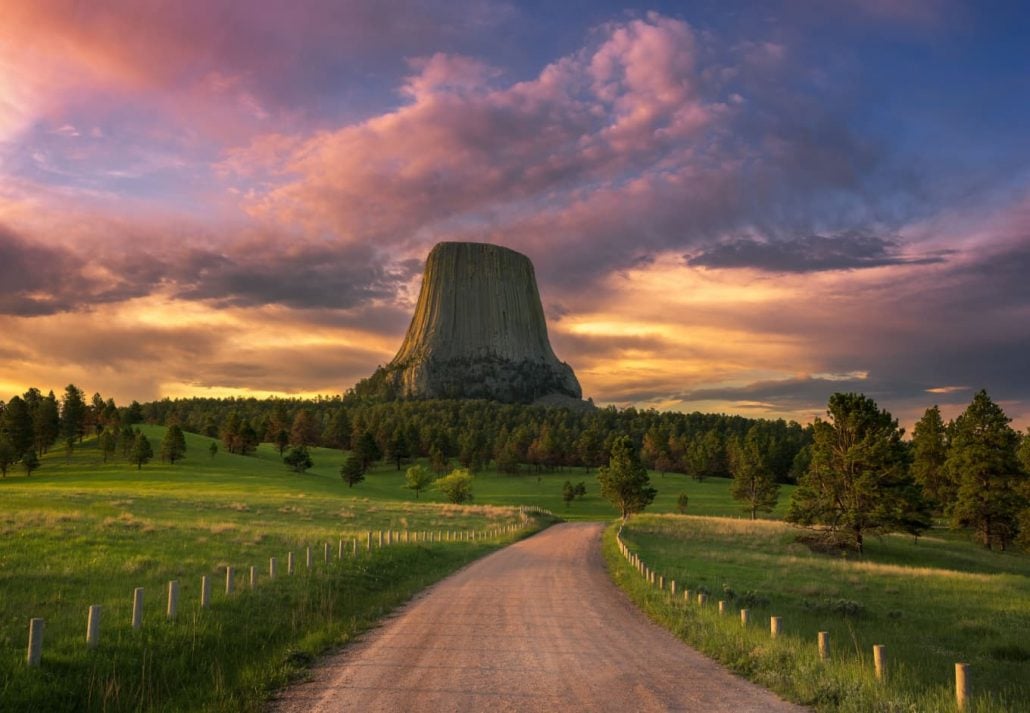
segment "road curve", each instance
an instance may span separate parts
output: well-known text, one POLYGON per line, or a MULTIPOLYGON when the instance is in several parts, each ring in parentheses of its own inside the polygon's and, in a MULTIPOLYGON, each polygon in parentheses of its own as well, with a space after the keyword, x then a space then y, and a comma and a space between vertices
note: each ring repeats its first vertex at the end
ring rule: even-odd
POLYGON ((477 561, 422 593, 362 640, 327 659, 313 670, 313 679, 286 690, 268 709, 276 713, 310 713, 410 711, 428 712, 515 711, 654 711, 755 712, 804 711, 726 670, 648 620, 609 579, 600 554, 601 523, 569 523, 556 526, 477 561))

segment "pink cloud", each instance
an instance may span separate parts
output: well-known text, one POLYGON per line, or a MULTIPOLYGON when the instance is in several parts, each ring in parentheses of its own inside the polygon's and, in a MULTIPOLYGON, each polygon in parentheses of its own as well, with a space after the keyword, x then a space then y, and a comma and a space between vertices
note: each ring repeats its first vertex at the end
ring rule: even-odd
MULTIPOLYGON (((390 113, 310 137, 270 172, 297 176, 247 202, 252 214, 286 223, 306 225, 313 232, 328 230, 350 241, 390 238, 401 242, 450 219, 511 210, 521 202, 547 200, 550 193, 584 181, 600 185, 619 180, 622 172, 660 166, 675 145, 701 135, 727 110, 723 103, 700 93, 693 30, 684 22, 654 16, 606 27, 599 45, 551 63, 534 79, 493 89, 497 71, 469 58, 438 54, 413 64, 418 71, 402 87, 412 102, 390 113)), ((244 150, 231 153, 225 165, 245 174, 250 159, 255 169, 267 169, 268 144, 278 141, 261 138, 244 150)))

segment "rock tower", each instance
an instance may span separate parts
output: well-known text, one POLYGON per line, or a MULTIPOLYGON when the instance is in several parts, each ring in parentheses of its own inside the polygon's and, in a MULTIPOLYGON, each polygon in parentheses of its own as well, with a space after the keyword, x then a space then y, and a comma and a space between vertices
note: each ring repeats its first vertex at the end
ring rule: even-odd
POLYGON ((527 403, 539 400, 581 399, 581 388, 571 368, 555 356, 548 339, 546 323, 532 263, 525 255, 496 245, 460 242, 446 242, 435 245, 427 259, 417 306, 404 340, 395 358, 372 377, 379 391, 400 398, 483 398, 501 401, 527 403))

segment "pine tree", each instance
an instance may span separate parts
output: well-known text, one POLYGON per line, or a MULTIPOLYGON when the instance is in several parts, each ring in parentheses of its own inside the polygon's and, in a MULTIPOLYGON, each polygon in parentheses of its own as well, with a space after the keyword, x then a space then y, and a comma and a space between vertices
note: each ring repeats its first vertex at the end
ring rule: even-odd
POLYGON ((2 428, 16 453, 21 454, 34 448, 34 437, 32 417, 28 405, 20 396, 14 396, 6 405, 3 412, 2 428))
POLYGON ((138 470, 141 470, 143 464, 147 463, 153 456, 153 448, 148 438, 141 432, 137 432, 135 438, 129 457, 131 462, 137 465, 138 470))
POLYGON ((620 510, 624 522, 633 513, 640 512, 655 499, 657 490, 652 487, 646 468, 641 464, 632 440, 629 436, 622 436, 614 441, 608 465, 600 468, 597 476, 600 483, 601 495, 611 502, 620 510))
POLYGON ((912 473, 930 504, 938 513, 948 512, 954 503, 957 488, 944 468, 948 450, 946 431, 938 406, 934 405, 926 410, 923 416, 916 424, 913 432, 912 445, 913 454, 912 473))
POLYGON ((109 457, 113 455, 117 447, 117 437, 109 426, 102 431, 98 439, 98 444, 102 453, 104 463, 108 462, 109 457))
POLYGON ((87 409, 83 392, 73 384, 69 384, 65 390, 61 406, 61 426, 60 435, 71 451, 76 440, 81 440, 85 433, 87 409))
POLYGON ((957 485, 955 504, 951 513, 953 526, 973 528, 977 541, 990 550, 997 544, 1003 549, 1016 537, 1019 513, 1025 502, 1020 490, 1027 476, 1022 474, 1017 455, 1020 435, 1008 425, 1010 421, 1001 408, 990 399, 986 391, 981 390, 957 420, 944 468, 957 485))
POLYGON ((296 473, 303 473, 314 465, 306 446, 300 445, 291 448, 283 458, 283 462, 292 468, 296 473))
POLYGON ((169 426, 162 440, 161 447, 161 458, 163 462, 167 462, 173 465, 178 460, 182 459, 185 455, 187 446, 183 430, 176 424, 169 426))
POLYGON ((54 394, 51 390, 47 396, 40 400, 33 414, 34 447, 40 455, 44 455, 57 438, 60 432, 60 418, 58 404, 54 394))
POLYGON ((6 433, 0 433, 0 477, 6 478, 9 469, 17 460, 17 453, 6 433))
POLYGON ((40 465, 40 461, 34 450, 28 450, 23 455, 21 459, 22 465, 26 472, 26 476, 29 477, 40 465))
POLYGON ((309 447, 317 444, 319 432, 314 418, 309 410, 305 409, 301 409, 295 415, 290 432, 290 444, 294 446, 309 447))
POLYGON ((749 512, 752 520, 756 519, 756 512, 771 512, 775 507, 778 500, 779 486, 775 481, 770 460, 770 456, 774 448, 770 438, 757 426, 752 426, 743 439, 733 438, 728 449, 731 470, 733 479, 730 490, 732 497, 743 503, 745 511, 749 512))
POLYGON ((911 500, 918 496, 907 471, 906 450, 897 420, 865 395, 852 393, 835 393, 830 397, 827 411, 830 421, 815 420, 810 469, 801 477, 792 497, 787 520, 801 525, 819 527, 828 539, 853 543, 862 554, 865 535, 901 530, 911 531, 913 527, 907 513, 919 510, 919 503, 911 500))
POLYGON ((354 446, 354 454, 360 461, 362 466, 363 472, 367 472, 370 466, 377 461, 382 458, 382 452, 371 433, 368 431, 363 431, 358 438, 354 446))
POLYGON ((340 467, 340 473, 343 480, 351 487, 361 482, 365 479, 365 472, 362 466, 360 458, 352 454, 340 467))

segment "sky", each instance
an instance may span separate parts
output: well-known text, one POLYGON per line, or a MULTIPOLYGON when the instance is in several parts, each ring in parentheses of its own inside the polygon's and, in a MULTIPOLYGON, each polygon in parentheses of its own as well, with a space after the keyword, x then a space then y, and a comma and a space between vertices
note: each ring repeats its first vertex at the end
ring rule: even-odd
POLYGON ((34 386, 59 391, 69 382, 123 402, 165 397, 338 394, 392 359, 411 317, 425 255, 442 239, 493 242, 524 252, 535 264, 553 346, 596 403, 811 421, 835 391, 863 391, 909 425, 932 403, 952 418, 984 387, 1020 428, 1030 422, 1030 7, 1019 0, 790 0, 627 3, 478 0, 279 0, 176 2, 153 0, 0 0, 0 399, 34 386))

